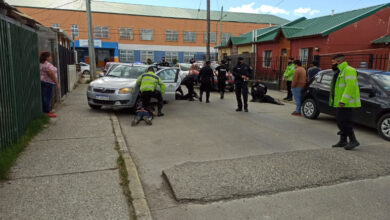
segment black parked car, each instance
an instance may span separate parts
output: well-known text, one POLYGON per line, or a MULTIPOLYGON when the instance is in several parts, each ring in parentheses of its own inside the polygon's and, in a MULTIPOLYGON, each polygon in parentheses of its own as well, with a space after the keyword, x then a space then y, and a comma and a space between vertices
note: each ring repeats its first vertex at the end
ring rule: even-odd
MULTIPOLYGON (((354 116, 354 122, 378 129, 379 134, 385 139, 390 141, 390 72, 386 72, 374 70, 358 69, 358 82, 360 89, 362 107, 357 109, 354 116)), ((318 74, 303 92, 302 105, 302 112, 305 118, 316 119, 319 115, 321 113, 332 115, 336 114, 336 109, 329 106, 329 102, 330 86, 334 73, 332 70, 324 70, 318 73, 318 74)))

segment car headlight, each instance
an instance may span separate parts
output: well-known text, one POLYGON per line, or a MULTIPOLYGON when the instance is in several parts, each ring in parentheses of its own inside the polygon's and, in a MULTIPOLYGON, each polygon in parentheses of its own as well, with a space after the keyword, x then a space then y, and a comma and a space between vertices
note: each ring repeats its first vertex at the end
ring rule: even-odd
POLYGON ((127 94, 133 92, 133 88, 129 87, 127 88, 123 88, 119 90, 119 94, 127 94))

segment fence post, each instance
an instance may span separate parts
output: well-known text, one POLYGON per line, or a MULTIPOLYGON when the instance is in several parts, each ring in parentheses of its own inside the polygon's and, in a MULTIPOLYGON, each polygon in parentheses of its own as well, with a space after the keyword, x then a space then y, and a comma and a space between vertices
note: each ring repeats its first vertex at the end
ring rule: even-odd
POLYGON ((368 69, 372 69, 373 67, 374 55, 373 54, 369 54, 369 58, 368 69))
POLYGON ((17 112, 16 94, 15 87, 15 75, 13 63, 13 55, 12 44, 11 31, 11 27, 10 23, 7 22, 7 33, 8 49, 9 67, 10 67, 9 71, 11 82, 12 90, 11 88, 12 93, 11 98, 12 96, 13 104, 12 102, 13 107, 12 111, 13 119, 13 129, 12 133, 13 137, 13 141, 16 141, 18 134, 19 129, 18 128, 19 124, 17 112))

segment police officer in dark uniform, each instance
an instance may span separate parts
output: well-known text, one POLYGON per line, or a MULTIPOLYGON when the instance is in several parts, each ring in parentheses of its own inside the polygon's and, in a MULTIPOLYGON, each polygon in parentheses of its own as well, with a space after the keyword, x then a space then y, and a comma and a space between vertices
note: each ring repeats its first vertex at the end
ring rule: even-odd
POLYGON ((213 82, 213 71, 210 66, 211 62, 210 61, 206 61, 205 65, 200 71, 198 77, 198 81, 200 84, 200 94, 199 101, 202 102, 202 97, 204 90, 206 93, 206 103, 209 103, 209 99, 210 95, 211 85, 213 82))
POLYGON ((244 106, 244 111, 248 113, 248 87, 247 83, 250 76, 251 70, 249 66, 245 63, 244 62, 244 58, 239 56, 237 65, 233 68, 233 75, 235 78, 234 83, 235 81, 235 90, 238 108, 236 110, 237 112, 242 111, 243 104, 242 102, 241 95, 243 96, 244 106))
POLYGON ((275 104, 280 105, 285 105, 282 103, 277 101, 272 97, 268 95, 266 95, 267 91, 267 86, 263 84, 262 84, 260 80, 259 80, 254 84, 252 85, 251 90, 251 94, 252 98, 251 102, 262 102, 275 104))
POLYGON ((220 94, 220 98, 223 99, 224 97, 225 88, 226 84, 226 75, 228 71, 228 67, 225 60, 222 60, 222 64, 218 66, 215 70, 218 74, 217 75, 218 83, 218 87, 220 94))
POLYGON ((166 61, 164 56, 163 58, 162 56, 162 60, 160 64, 159 62, 159 66, 164 66, 169 67, 170 66, 169 62, 166 61))
POLYGON ((185 77, 181 83, 183 85, 185 85, 188 91, 188 94, 184 95, 182 95, 181 99, 186 99, 190 101, 194 101, 194 96, 197 97, 196 93, 194 91, 194 86, 196 79, 196 75, 192 74, 190 74, 185 77))

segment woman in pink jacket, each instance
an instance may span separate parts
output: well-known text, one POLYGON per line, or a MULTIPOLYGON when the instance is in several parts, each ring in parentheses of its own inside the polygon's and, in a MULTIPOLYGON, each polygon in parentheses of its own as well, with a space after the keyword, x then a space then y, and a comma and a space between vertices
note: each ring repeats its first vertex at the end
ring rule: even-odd
POLYGON ((51 112, 50 109, 51 100, 53 95, 54 89, 56 86, 59 90, 60 87, 57 80, 57 68, 50 63, 51 61, 51 56, 50 52, 42 52, 40 56, 40 75, 41 83, 42 99, 43 111, 47 116, 52 117, 56 117, 56 115, 51 112))

